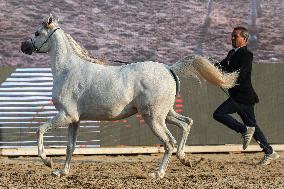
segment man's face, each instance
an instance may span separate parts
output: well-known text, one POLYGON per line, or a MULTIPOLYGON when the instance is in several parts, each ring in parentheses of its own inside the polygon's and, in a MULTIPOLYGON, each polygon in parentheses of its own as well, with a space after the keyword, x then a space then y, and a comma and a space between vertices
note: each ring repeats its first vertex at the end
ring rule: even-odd
POLYGON ((242 36, 241 35, 241 30, 233 30, 231 38, 233 48, 238 48, 246 45, 247 43, 247 39, 242 36))

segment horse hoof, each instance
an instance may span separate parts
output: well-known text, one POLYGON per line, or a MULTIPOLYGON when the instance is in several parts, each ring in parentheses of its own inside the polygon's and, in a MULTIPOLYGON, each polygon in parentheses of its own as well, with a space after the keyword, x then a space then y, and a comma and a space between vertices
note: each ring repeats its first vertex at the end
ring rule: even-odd
POLYGON ((50 174, 54 177, 60 177, 61 175, 60 171, 58 170, 54 171, 50 174))
POLYGON ((155 179, 161 179, 165 176, 165 172, 161 172, 157 171, 157 172, 149 174, 149 177, 155 179))
POLYGON ((192 167, 192 165, 191 161, 184 159, 182 159, 180 160, 183 165, 190 167, 192 167))
POLYGON ((66 175, 66 173, 65 173, 61 170, 56 170, 54 171, 50 174, 54 177, 61 177, 66 175))
POLYGON ((47 159, 43 161, 45 165, 51 168, 53 167, 53 163, 52 158, 48 159, 47 159))
POLYGON ((174 147, 176 146, 177 142, 175 139, 171 139, 173 140, 170 140, 171 145, 174 147))
POLYGON ((49 160, 49 164, 47 166, 51 168, 53 168, 53 161, 51 157, 49 160))
POLYGON ((176 157, 177 155, 177 157, 180 161, 185 160, 185 156, 186 157, 184 152, 179 152, 181 151, 177 152, 176 157))
POLYGON ((153 179, 156 178, 156 174, 155 173, 151 173, 150 172, 149 177, 153 179))

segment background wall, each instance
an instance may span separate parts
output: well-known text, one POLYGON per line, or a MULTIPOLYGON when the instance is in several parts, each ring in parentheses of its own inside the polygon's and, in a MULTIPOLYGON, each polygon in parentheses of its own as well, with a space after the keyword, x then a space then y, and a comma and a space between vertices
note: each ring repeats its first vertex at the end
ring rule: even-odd
MULTIPOLYGON (((21 94, 21 91, 27 93, 32 91, 21 90, 20 93, 13 91, 8 78, 20 79, 18 74, 24 72, 19 69, 5 68, 0 71, 1 81, 5 80, 0 87, 0 146, 36 146, 36 131, 38 126, 57 113, 51 102, 51 92, 41 91, 47 87, 44 83, 39 81, 29 82, 25 85, 36 83, 38 88, 34 92, 37 94, 21 94)), ((190 117, 194 120, 194 124, 187 144, 196 145, 227 144, 235 144, 241 142, 240 135, 238 135, 224 126, 213 120, 212 113, 227 97, 221 90, 206 83, 200 85, 197 80, 193 79, 187 80, 181 78, 181 97, 177 98, 175 106, 176 111, 190 117)), ((283 115, 284 93, 284 83, 282 82, 284 73, 284 64, 253 64, 253 83, 260 98, 260 103, 256 105, 256 114, 258 123, 268 138, 271 143, 284 144, 284 128, 283 130, 284 119, 283 115)), ((134 115, 128 119, 111 122, 82 122, 79 134, 78 145, 87 147, 127 145, 159 145, 159 142, 150 129, 145 124, 139 115, 134 115)), ((66 128, 60 128, 47 133, 45 140, 47 146, 61 146, 66 144, 67 137, 66 128)), ((170 130, 172 131, 176 138, 179 138, 179 132, 178 128, 169 125, 170 130)), ((40 74, 46 75, 50 72, 45 71, 40 74)), ((52 81, 48 86, 51 91, 52 85, 52 81)), ((28 86, 19 86, 23 89, 28 86)), ((50 81, 52 77, 50 73, 50 81)))
MULTIPOLYGON (((183 110, 182 114, 190 117, 195 121, 188 140, 188 144, 195 145, 228 144, 237 144, 242 142, 240 135, 236 134, 231 130, 212 119, 212 114, 214 111, 227 97, 220 89, 205 83, 201 85, 194 79, 188 80, 182 79, 181 95, 183 100, 183 110)), ((284 109, 284 84, 282 80, 284 72, 284 64, 275 64, 271 65, 265 64, 256 64, 253 68, 253 83, 260 99, 260 103, 256 104, 256 115, 259 127, 261 127, 271 143, 284 143, 284 131, 283 127, 284 123, 284 119, 283 115, 284 109)), ((148 127, 139 122, 139 117, 134 116, 124 122, 115 123, 111 122, 101 122, 101 142, 102 146, 121 145, 152 145, 159 144, 159 142, 148 127)), ((169 128, 174 133, 176 138, 179 138, 179 130, 170 124, 169 128)))
POLYGON ((252 45, 254 53, 255 63, 284 63, 284 21, 284 0, 220 0, 216 1, 210 0, 142 0, 138 1, 128 0, 87 0, 83 1, 75 0, 53 0, 49 1, 41 0, 0 0, 0 66, 31 67, 49 67, 49 55, 25 55, 19 51, 22 40, 33 36, 37 28, 48 15, 52 13, 59 18, 61 28, 74 37, 75 40, 88 50, 91 56, 104 58, 108 63, 112 64, 114 60, 120 60, 132 62, 150 60, 166 63, 173 63, 183 57, 195 52, 214 57, 218 60, 222 59, 231 48, 230 38, 233 27, 240 25, 248 27, 252 35, 252 45))

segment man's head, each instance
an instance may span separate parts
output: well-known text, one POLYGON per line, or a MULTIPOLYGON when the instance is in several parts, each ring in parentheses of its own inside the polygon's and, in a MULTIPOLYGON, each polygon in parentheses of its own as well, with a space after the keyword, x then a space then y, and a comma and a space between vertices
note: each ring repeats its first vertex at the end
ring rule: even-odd
POLYGON ((236 27, 233 30, 231 38, 232 42, 232 46, 235 48, 240 48, 238 47, 246 46, 248 42, 249 34, 248 30, 244 27, 240 26, 236 27))

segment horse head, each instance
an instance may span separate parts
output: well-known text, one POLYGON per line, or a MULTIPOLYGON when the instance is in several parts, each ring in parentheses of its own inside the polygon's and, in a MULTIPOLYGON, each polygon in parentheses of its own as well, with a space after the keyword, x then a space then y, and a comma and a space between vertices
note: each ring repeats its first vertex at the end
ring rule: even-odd
POLYGON ((41 53, 45 53, 49 52, 51 45, 50 40, 49 40, 53 34, 56 30, 60 29, 58 26, 56 21, 54 21, 54 17, 51 15, 45 20, 47 21, 43 21, 41 25, 36 31, 33 37, 21 43, 21 50, 23 53, 31 55, 34 52, 41 53))

